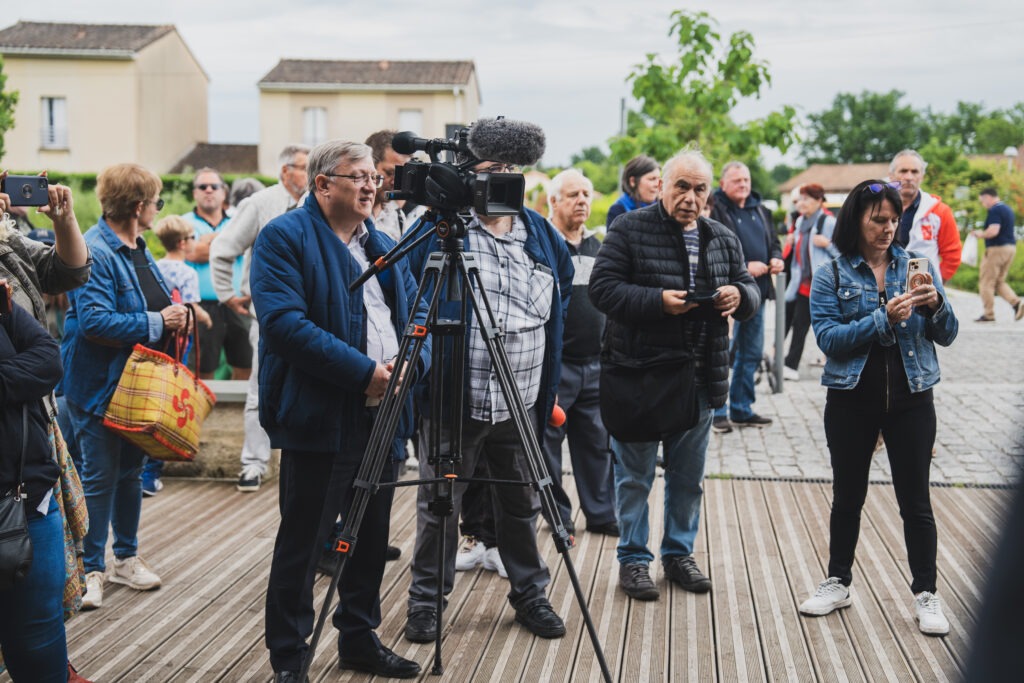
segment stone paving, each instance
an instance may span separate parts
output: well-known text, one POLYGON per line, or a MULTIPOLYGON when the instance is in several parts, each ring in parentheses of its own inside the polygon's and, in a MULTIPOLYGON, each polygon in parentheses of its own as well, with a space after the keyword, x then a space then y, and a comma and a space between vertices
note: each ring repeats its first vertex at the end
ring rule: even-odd
MULTIPOLYGON (((1024 320, 1015 323, 1011 308, 1001 299, 996 299, 996 323, 974 323, 981 313, 980 300, 976 294, 951 290, 948 295, 961 324, 958 337, 949 348, 938 348, 942 380, 934 389, 938 421, 935 459, 932 474, 933 483, 980 485, 1005 485, 1015 483, 1024 450, 1024 320)), ((774 395, 764 379, 757 386, 756 412, 775 420, 769 428, 737 428, 727 434, 712 434, 706 468, 707 476, 744 476, 803 479, 832 479, 822 420, 826 389, 820 385, 821 368, 808 365, 820 355, 810 332, 800 369, 801 381, 784 383, 783 392, 774 395)), ((884 447, 875 456, 870 474, 873 481, 892 481, 884 447)), ((774 336, 774 304, 767 305, 766 349, 771 349, 774 336)))

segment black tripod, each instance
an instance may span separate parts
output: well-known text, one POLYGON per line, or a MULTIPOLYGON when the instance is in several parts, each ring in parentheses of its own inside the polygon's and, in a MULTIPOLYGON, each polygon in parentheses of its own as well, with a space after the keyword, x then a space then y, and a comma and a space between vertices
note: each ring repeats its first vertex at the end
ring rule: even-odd
POLYGON ((557 551, 561 554, 605 681, 612 681, 570 554, 573 540, 559 516, 551 488, 552 483, 527 410, 519 393, 502 340, 503 334, 488 303, 474 255, 463 253, 462 240, 466 233, 465 215, 447 213, 436 219, 434 230, 421 235, 409 232, 389 253, 375 262, 351 287, 357 288, 370 277, 383 270, 435 234, 442 239, 442 250, 429 255, 415 300, 419 302, 432 289, 424 326, 411 321, 403 336, 393 372, 370 435, 365 455, 355 481, 353 499, 334 549, 341 554, 304 660, 299 680, 305 680, 348 556, 357 543, 357 534, 370 498, 381 486, 432 484, 435 493, 428 509, 439 518, 437 573, 435 652, 432 674, 439 675, 444 671, 441 655, 446 520, 453 512, 453 490, 456 482, 478 482, 501 485, 530 486, 536 488, 546 518, 552 521, 552 534, 557 551), (469 307, 471 306, 525 455, 531 481, 515 481, 463 478, 456 475, 456 466, 461 463, 465 344, 469 307), (440 375, 444 364, 444 345, 438 341, 450 337, 451 363, 450 392, 445 392, 445 381, 431 382, 430 432, 428 436, 428 462, 434 467, 434 478, 380 485, 381 472, 391 457, 391 447, 403 407, 413 383, 412 374, 428 334, 432 335, 432 371, 440 375), (443 289, 447 292, 448 300, 461 302, 459 320, 438 318, 443 289), (448 452, 442 452, 443 407, 447 406, 449 427, 448 452))

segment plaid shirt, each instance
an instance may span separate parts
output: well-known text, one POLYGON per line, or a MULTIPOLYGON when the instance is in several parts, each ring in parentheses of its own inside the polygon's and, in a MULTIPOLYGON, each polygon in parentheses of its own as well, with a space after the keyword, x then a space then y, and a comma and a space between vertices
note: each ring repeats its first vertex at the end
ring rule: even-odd
MULTIPOLYGON (((545 324, 550 316, 554 279, 549 269, 533 261, 524 249, 528 233, 519 216, 514 216, 512 231, 497 238, 482 226, 475 216, 468 228, 469 250, 476 258, 483 287, 498 325, 504 333, 503 341, 516 384, 526 407, 531 408, 537 400, 545 349, 545 324)), ((472 419, 494 423, 510 419, 511 415, 499 384, 479 328, 478 318, 474 317, 467 345, 470 389, 469 400, 469 414, 472 419)))

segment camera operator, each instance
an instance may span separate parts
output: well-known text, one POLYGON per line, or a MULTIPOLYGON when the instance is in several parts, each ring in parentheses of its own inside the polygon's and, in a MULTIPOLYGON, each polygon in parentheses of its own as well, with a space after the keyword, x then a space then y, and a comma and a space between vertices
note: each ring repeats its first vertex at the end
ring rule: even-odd
MULTIPOLYGON (((333 522, 351 508, 354 484, 378 408, 389 382, 400 335, 408 323, 416 292, 414 279, 402 261, 350 293, 348 284, 395 244, 369 221, 380 177, 375 171, 369 146, 335 140, 315 147, 308 156, 308 195, 303 205, 270 221, 257 237, 253 249, 250 286, 261 332, 259 348, 260 419, 274 447, 281 448, 280 501, 281 521, 275 543, 266 603, 266 641, 278 683, 297 681, 314 619, 312 586, 316 558, 333 522)), ((418 675, 421 667, 386 648, 374 632, 381 622, 379 590, 384 570, 393 488, 384 488, 370 497, 358 533, 358 541, 339 583, 340 603, 334 613, 341 667, 387 677, 406 678, 418 675)), ((429 346, 425 344, 417 371, 429 367, 429 346)), ((392 482, 392 468, 384 468, 381 481, 392 482)))
MULTIPOLYGON (((553 406, 558 379, 563 329, 574 273, 568 251, 560 234, 538 213, 524 208, 515 216, 482 216, 473 211, 462 247, 477 260, 484 293, 504 333, 504 344, 518 390, 531 415, 535 434, 541 436, 553 406)), ((485 459, 491 478, 530 481, 525 453, 493 368, 478 322, 471 309, 466 332, 465 402, 461 464, 455 468, 459 476, 472 476, 479 458, 485 459)), ((542 638, 563 637, 566 628, 545 595, 551 576, 538 551, 536 532, 539 499, 534 489, 521 486, 495 486, 493 490, 498 549, 510 582, 509 601, 516 613, 515 620, 542 638)), ((436 598, 439 589, 446 597, 453 588, 458 528, 454 522, 446 525, 443 583, 437 575, 436 546, 440 519, 429 510, 430 490, 422 486, 417 498, 417 531, 404 637, 414 642, 432 642, 437 627, 436 598)), ((419 275, 429 254, 441 249, 440 237, 434 236, 410 254, 410 269, 419 275)), ((486 160, 474 166, 477 173, 515 173, 516 167, 486 160)), ((461 301, 445 301, 438 316, 459 320, 461 301)), ((458 520, 466 484, 454 485, 452 519, 458 520)), ((429 415, 429 386, 419 386, 416 393, 421 415, 429 415)), ((445 364, 422 385, 451 376, 451 352, 445 354, 445 364)), ((420 474, 426 479, 434 476, 434 465, 420 457, 420 474)), ((419 434, 430 435, 430 419, 424 418, 419 434)), ((427 452, 424 440, 419 452, 427 452)))

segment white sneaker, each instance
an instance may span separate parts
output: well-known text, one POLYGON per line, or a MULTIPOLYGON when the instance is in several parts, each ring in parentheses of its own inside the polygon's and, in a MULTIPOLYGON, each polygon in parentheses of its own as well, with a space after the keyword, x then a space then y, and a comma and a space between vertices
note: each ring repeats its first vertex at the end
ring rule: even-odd
POLYGON ((147 565, 141 557, 133 556, 127 558, 114 560, 114 565, 109 577, 110 582, 126 585, 135 590, 146 591, 161 587, 161 579, 147 565))
POLYGON ((456 557, 456 562, 455 567, 457 571, 466 571, 471 570, 478 566, 483 562, 486 550, 483 544, 470 536, 464 536, 456 557))
POLYGON ((86 592, 82 599, 82 610, 88 610, 95 609, 102 606, 103 592, 103 585, 105 577, 104 572, 97 571, 86 574, 86 592))
POLYGON ((798 370, 791 368, 787 366, 784 366, 783 371, 783 376, 784 380, 789 381, 800 381, 800 376, 798 370))
POLYGON ((929 635, 946 635, 949 631, 949 623, 943 613, 940 599, 935 595, 929 592, 922 592, 915 597, 914 604, 915 618, 918 623, 920 632, 929 635))
POLYGON ((502 561, 497 547, 486 548, 483 559, 483 568, 489 571, 496 571, 501 578, 509 578, 502 561))
POLYGON ((817 587, 814 594, 799 606, 799 610, 802 614, 814 616, 826 615, 837 609, 849 606, 852 602, 849 588, 843 585, 840 579, 836 577, 829 577, 817 587))

